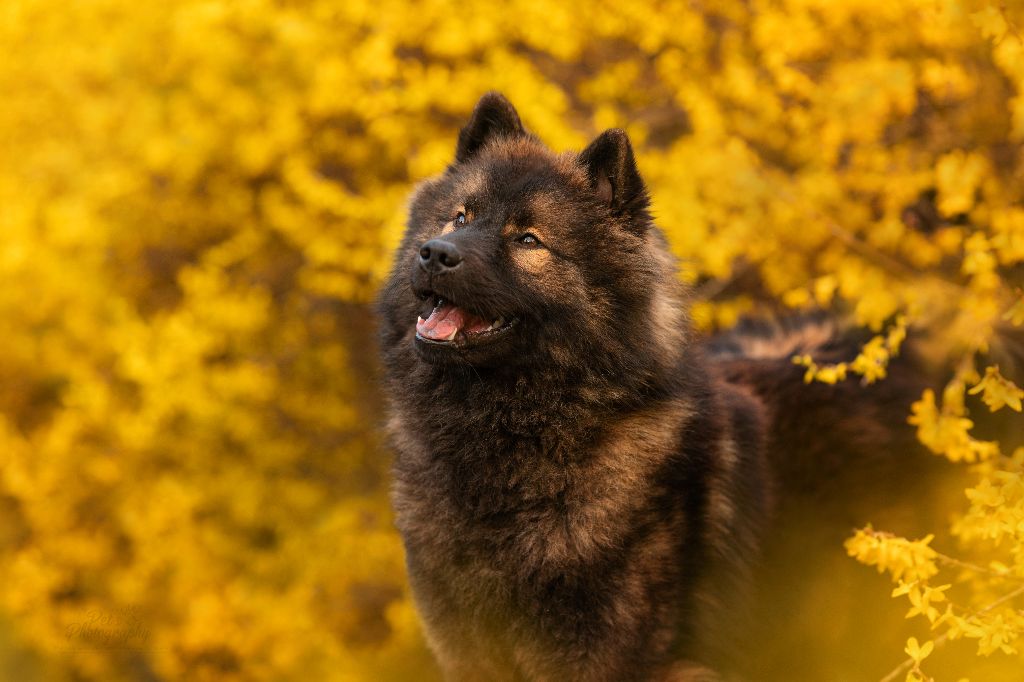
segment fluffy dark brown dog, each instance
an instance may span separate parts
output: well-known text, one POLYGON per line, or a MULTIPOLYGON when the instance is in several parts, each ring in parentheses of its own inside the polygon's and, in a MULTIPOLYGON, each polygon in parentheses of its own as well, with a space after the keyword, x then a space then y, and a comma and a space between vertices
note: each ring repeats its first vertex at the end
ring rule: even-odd
POLYGON ((494 93, 483 96, 459 137, 454 161, 443 174, 422 184, 412 197, 408 227, 379 303, 395 462, 394 503, 408 558, 409 577, 431 646, 448 680, 701 680, 729 664, 761 543, 782 478, 799 483, 806 463, 839 469, 849 456, 893 443, 892 423, 903 421, 909 396, 899 378, 884 383, 853 417, 842 406, 858 386, 804 386, 790 355, 808 351, 823 361, 840 352, 829 325, 819 320, 744 329, 706 345, 690 333, 674 261, 648 211, 648 197, 625 132, 609 129, 580 153, 554 154, 526 131, 508 100, 494 93))

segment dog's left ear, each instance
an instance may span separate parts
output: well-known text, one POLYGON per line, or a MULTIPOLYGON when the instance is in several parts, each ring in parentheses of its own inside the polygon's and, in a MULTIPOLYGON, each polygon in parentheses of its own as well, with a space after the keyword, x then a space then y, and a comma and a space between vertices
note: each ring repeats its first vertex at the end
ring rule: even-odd
POLYGON ((499 136, 514 137, 527 134, 512 103, 500 93, 491 91, 483 95, 475 107, 469 121, 459 133, 455 160, 460 163, 469 159, 491 139, 499 136))
POLYGON ((609 129, 596 138, 589 146, 580 153, 579 162, 586 171, 599 200, 610 207, 613 213, 619 213, 646 208, 648 204, 648 198, 645 186, 637 168, 632 148, 626 132, 621 129, 609 129))

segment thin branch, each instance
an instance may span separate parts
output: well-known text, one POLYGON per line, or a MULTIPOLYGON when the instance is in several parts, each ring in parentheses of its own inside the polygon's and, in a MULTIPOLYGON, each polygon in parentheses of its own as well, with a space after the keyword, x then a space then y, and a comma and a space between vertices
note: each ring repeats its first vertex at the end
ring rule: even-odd
POLYGON ((1010 19, 1007 13, 1005 3, 1000 3, 998 10, 1004 21, 1010 33, 1014 35, 1020 43, 1024 44, 1024 39, 1013 22, 1010 19))
MULTIPOLYGON (((900 677, 904 673, 912 669, 914 665, 914 659, 908 657, 905 661, 895 668, 888 674, 879 681, 882 682, 892 682, 900 677)), ((937 648, 948 639, 948 634, 940 637, 934 640, 934 646, 937 648)))
POLYGON ((902 262, 888 255, 865 242, 849 231, 844 228, 834 221, 826 219, 825 223, 831 232, 853 250, 870 261, 874 261, 893 274, 904 278, 917 279, 921 274, 902 262))
POLYGON ((711 300, 744 275, 754 266, 750 261, 746 261, 734 268, 728 277, 711 279, 705 282, 695 289, 692 295, 695 300, 704 301, 711 300))
POLYGON ((971 563, 959 560, 949 556, 940 553, 936 553, 936 558, 945 564, 1006 580, 1017 582, 1024 582, 1024 578, 1014 575, 1006 573, 1002 573, 971 563))
MULTIPOLYGON (((1024 585, 1023 585, 1004 595, 968 617, 975 617, 991 611, 1005 603, 1012 600, 1020 595, 1024 594, 1024 585)), ((882 682, 892 682, 898 679, 900 675, 912 669, 914 665, 914 659, 908 658, 879 681, 882 682)), ((936 649, 945 644, 949 637, 949 632, 948 632, 933 640, 936 649)))

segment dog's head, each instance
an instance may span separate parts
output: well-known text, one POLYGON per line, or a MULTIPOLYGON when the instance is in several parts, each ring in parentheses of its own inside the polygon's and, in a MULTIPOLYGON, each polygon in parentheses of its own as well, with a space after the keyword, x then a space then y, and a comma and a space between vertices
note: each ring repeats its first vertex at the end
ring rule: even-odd
POLYGON ((411 200, 410 218, 382 304, 397 336, 413 344, 421 360, 431 364, 468 364, 479 367, 532 363, 541 359, 580 358, 580 353, 629 353, 674 324, 664 309, 658 282, 672 278, 672 265, 659 234, 652 228, 647 193, 624 130, 607 130, 580 153, 554 154, 525 130, 513 105, 497 92, 481 99, 460 133, 454 161, 441 176, 422 183, 411 200))

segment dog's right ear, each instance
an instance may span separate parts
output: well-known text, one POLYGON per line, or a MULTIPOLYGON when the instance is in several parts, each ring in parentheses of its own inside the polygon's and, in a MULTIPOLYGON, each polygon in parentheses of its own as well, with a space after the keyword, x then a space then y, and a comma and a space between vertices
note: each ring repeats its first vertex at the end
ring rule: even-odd
POLYGON ((527 134, 513 105, 500 93, 491 91, 483 95, 477 104, 467 124, 459 133, 455 158, 456 162, 463 162, 469 159, 490 140, 498 136, 513 137, 527 134))

